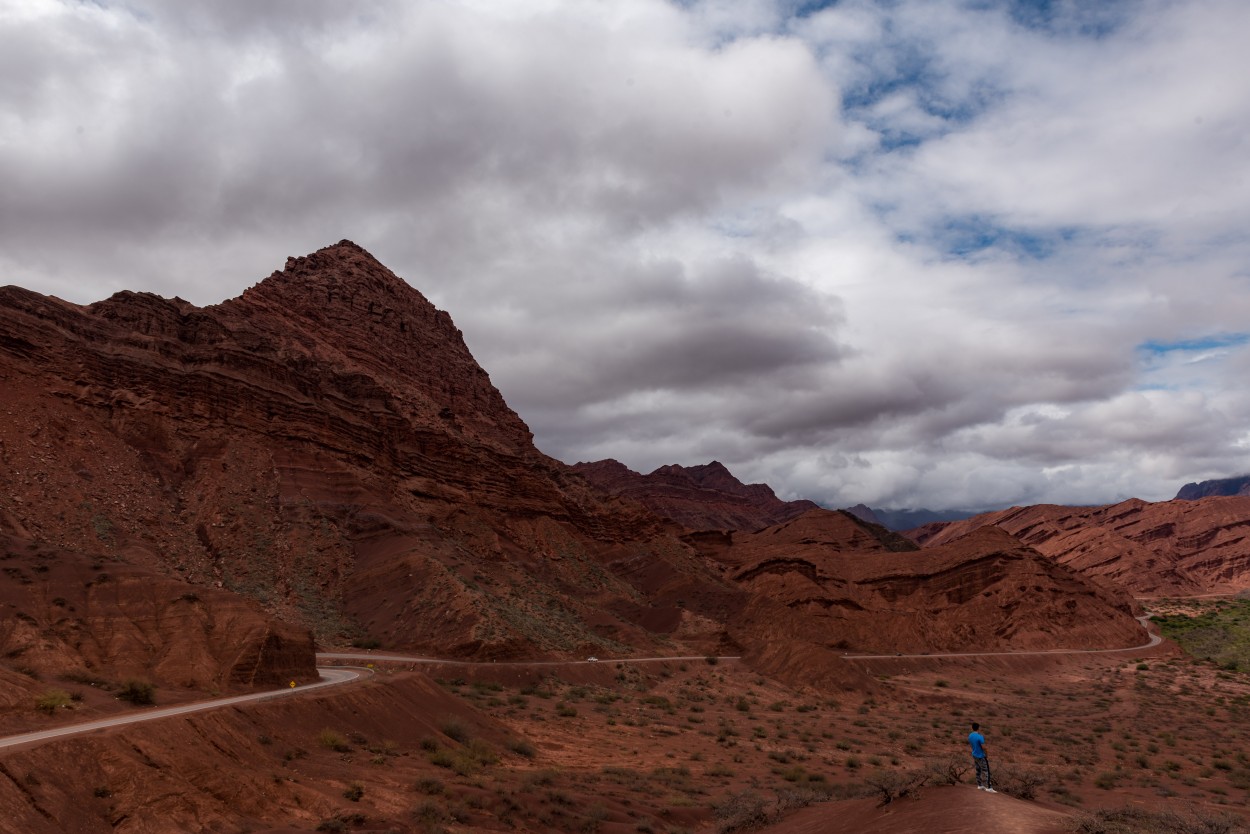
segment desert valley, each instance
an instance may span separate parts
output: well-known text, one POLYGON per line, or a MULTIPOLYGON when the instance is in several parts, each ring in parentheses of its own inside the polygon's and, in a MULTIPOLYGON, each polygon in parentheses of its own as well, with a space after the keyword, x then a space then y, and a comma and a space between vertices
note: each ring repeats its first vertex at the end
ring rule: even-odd
POLYGON ((1245 831, 1250 790, 1250 665, 1237 654, 1250 579, 1250 496, 1212 495, 1091 507, 1025 506, 902 532, 739 480, 720 463, 677 462, 643 475, 612 459, 568 465, 545 455, 469 351, 452 318, 355 244, 345 241, 295 259, 236 298, 209 307, 128 291, 84 307, 12 286, 0 288, 0 743, 0 832, 63 832, 664 832, 1116 834, 1245 831), (997 795, 975 789, 966 738, 975 720, 987 735, 997 795), (270 695, 196 711, 43 738, 29 735, 229 698, 270 695))

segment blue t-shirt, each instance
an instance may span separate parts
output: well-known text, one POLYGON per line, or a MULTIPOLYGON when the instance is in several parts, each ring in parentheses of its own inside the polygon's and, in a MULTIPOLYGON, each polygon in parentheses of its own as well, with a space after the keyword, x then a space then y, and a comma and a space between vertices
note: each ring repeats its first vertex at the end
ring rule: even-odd
POLYGON ((985 737, 980 733, 975 731, 969 734, 968 740, 971 746, 972 756, 975 758, 986 758, 986 754, 984 749, 985 737))

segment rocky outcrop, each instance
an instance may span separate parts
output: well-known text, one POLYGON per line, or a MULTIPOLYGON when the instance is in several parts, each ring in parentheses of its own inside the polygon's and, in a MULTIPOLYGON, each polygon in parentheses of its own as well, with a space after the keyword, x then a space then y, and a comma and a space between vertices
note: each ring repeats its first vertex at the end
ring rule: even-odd
POLYGON ((997 526, 1061 564, 1086 575, 1143 595, 1233 592, 1250 587, 1250 497, 1217 497, 1152 503, 1134 499, 1110 506, 1070 507, 1047 505, 1014 508, 953 523, 928 525, 909 532, 910 537, 927 547, 943 544, 984 526, 997 526))
POLYGON ((671 519, 692 530, 737 530, 754 531, 795 517, 819 505, 807 500, 783 501, 766 484, 744 484, 732 475, 724 465, 717 461, 697 466, 665 465, 646 475, 638 474, 617 461, 609 459, 591 463, 578 463, 572 468, 608 495, 625 497, 639 502, 655 513, 671 519))
POLYGON ((749 535, 736 535, 733 548, 718 555, 730 578, 756 594, 779 602, 792 611, 801 612, 811 630, 806 639, 829 648, 850 651, 967 651, 1126 647, 1141 642, 1140 629, 1130 615, 1133 602, 1124 594, 1092 584, 999 529, 987 526, 943 546, 919 551, 897 551, 848 514, 813 510, 793 521, 749 535))

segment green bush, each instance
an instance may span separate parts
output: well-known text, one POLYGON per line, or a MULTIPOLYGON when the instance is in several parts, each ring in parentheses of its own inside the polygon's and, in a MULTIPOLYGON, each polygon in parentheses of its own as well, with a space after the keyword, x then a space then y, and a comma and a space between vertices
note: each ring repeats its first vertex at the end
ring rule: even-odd
POLYGON ((35 706, 38 711, 51 715, 59 708, 68 708, 72 702, 72 698, 68 692, 58 689, 51 689, 42 694, 36 699, 35 706))
POLYGON ((155 687, 152 683, 137 679, 129 679, 123 682, 117 696, 121 700, 127 701, 135 705, 150 705, 155 703, 154 694, 155 687))
POLYGON ((439 727, 442 733, 452 740, 462 743, 467 742, 470 737, 470 732, 468 727, 461 719, 454 717, 447 717, 441 721, 439 727))
POLYGON ((343 735, 331 729, 327 728, 322 730, 318 736, 318 743, 323 747, 338 752, 348 752, 352 749, 343 735))

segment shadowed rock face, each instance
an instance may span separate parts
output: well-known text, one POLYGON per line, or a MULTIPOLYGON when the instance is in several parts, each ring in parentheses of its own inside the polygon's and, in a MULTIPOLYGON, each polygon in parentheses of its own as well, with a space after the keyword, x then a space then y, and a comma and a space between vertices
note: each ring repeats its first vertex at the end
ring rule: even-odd
POLYGON ((0 605, 8 612, 0 624, 0 653, 25 669, 49 679, 140 679, 203 690, 278 684, 292 679, 316 680, 313 643, 307 631, 266 616, 256 605, 235 594, 215 589, 193 589, 185 583, 134 565, 101 562, 78 553, 53 549, 0 533, 0 555, 6 580, 0 584, 0 605))
POLYGON ((1151 503, 1134 499, 1113 505, 1095 507, 1031 506, 980 515, 965 521, 928 525, 909 532, 912 538, 926 547, 943 544, 987 524, 999 527, 1063 565, 1090 577, 1111 582, 1139 594, 1184 594, 1235 591, 1250 587, 1250 497, 1213 497, 1196 500, 1179 500, 1151 503))
POLYGON ((743 484, 718 461, 694 467, 666 465, 647 475, 638 474, 617 461, 610 459, 596 462, 575 464, 573 468, 598 488, 611 495, 626 497, 639 502, 657 514, 671 519, 692 530, 736 530, 753 531, 788 520, 819 506, 808 500, 783 501, 765 484, 743 484))
MULTIPOLYGON (((812 511, 810 502, 782 502, 764 485, 742 485, 720 465, 663 468, 645 479, 609 462, 582 471, 616 478, 619 488, 602 490, 533 447, 530 433, 476 364, 450 318, 357 246, 346 241, 299 259, 231 301, 204 308, 147 294, 126 293, 83 307, 11 287, 0 289, 0 379, 7 395, 0 407, 0 531, 20 542, 81 555, 120 577, 123 567, 196 587, 220 588, 251 599, 276 619, 311 627, 327 643, 363 636, 393 648, 478 658, 738 651, 774 658, 777 670, 811 665, 764 649, 780 641, 832 652, 831 646, 982 647, 990 627, 996 647, 1036 645, 1040 631, 1010 627, 1012 619, 1051 592, 1067 592, 1067 578, 1033 565, 1029 588, 1043 588, 994 613, 989 621, 942 633, 889 629, 874 633, 863 622, 900 601, 925 599, 934 574, 921 555, 897 556, 899 539, 843 514, 812 511), (860 619, 832 616, 814 591, 805 598, 767 564, 765 542, 786 540, 787 557, 811 565, 783 571, 815 584, 829 601, 841 598, 831 589, 864 559, 896 565, 853 600, 867 612, 860 619), (694 535, 628 499, 653 493, 686 528, 722 531, 694 535)), ((976 568, 987 579, 966 585, 965 623, 991 611, 966 605, 1002 576, 976 568)), ((1127 617, 1105 599, 1102 617, 1127 617)), ((218 657, 220 670, 240 665, 218 657)))

